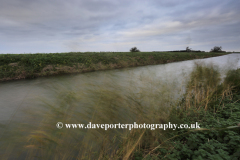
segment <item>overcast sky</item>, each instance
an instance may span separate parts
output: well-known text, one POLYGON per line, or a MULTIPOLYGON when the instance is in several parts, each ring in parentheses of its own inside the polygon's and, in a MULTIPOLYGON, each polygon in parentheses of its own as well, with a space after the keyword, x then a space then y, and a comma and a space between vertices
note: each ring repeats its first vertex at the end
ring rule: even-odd
POLYGON ((0 53, 45 53, 66 52, 109 51, 129 51, 130 48, 135 46, 142 51, 156 51, 179 50, 185 49, 188 46, 195 50, 201 50, 208 51, 215 46, 222 46, 223 50, 230 51, 240 51, 240 0, 147 0, 48 0, 0 0, 0 53))

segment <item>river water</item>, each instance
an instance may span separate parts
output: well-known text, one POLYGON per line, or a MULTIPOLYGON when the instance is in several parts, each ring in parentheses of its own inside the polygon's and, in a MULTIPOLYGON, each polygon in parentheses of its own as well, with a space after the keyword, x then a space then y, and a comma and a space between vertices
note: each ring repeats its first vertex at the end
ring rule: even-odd
MULTIPOLYGON (((127 114, 129 110, 131 103, 138 99, 142 106, 146 107, 154 105, 159 106, 161 105, 165 107, 165 103, 152 103, 157 99, 171 99, 177 99, 184 91, 184 85, 188 78, 196 63, 211 64, 219 69, 223 77, 227 70, 240 68, 240 54, 231 54, 223 56, 197 60, 192 60, 172 63, 131 68, 102 71, 79 74, 45 77, 35 79, 4 82, 0 83, 0 134, 1 133, 6 133, 4 137, 9 133, 1 125, 2 124, 13 130, 17 126, 9 127, 12 124, 37 124, 45 119, 54 119, 42 128, 48 130, 50 125, 50 131, 55 137, 56 123, 63 120, 58 117, 62 113, 54 109, 58 107, 65 109, 70 108, 69 104, 77 106, 74 111, 72 123, 87 123, 90 121, 81 121, 81 119, 92 119, 94 115, 100 117, 94 121, 100 123, 102 122, 115 124, 121 122, 122 124, 127 123, 133 123, 136 115, 127 114), (130 101, 125 101, 121 99, 121 93, 132 100, 130 101), (42 114, 49 112, 49 108, 55 111, 48 114, 42 114), (97 108, 97 112, 92 106, 103 106, 97 108), (137 97, 138 93, 147 97, 137 97), (71 95, 76 99, 72 101, 71 95), (102 98, 102 101, 95 100, 102 98), (109 106, 105 109, 104 105, 109 106), (107 101, 116 101, 110 103, 107 101), (70 98, 65 98, 69 96, 70 94, 70 98), (55 115, 50 115, 56 113, 55 115)), ((8 142, 12 144, 20 143, 18 149, 21 148, 21 138, 13 138, 24 132, 27 134, 32 133, 29 128, 24 129, 20 127, 19 130, 15 131, 15 136, 8 135, 13 139, 8 142)), ((0 153, 6 153, 5 145, 0 141, 0 153)), ((76 135, 80 134, 79 130, 70 130, 68 134, 76 135)), ((92 132, 92 136, 97 135, 101 137, 100 131, 92 132)), ((90 134, 87 130, 80 130, 84 133, 80 136, 90 134)), ((94 143, 98 148, 99 145, 94 138, 90 138, 94 143)), ((26 159, 26 153, 23 152, 20 159, 26 159)), ((112 132, 109 137, 114 137, 117 132, 112 132)), ((164 110, 159 110, 156 114, 161 114, 164 110)), ((64 145, 70 140, 66 138, 64 145)), ((102 132, 103 136, 106 132, 102 132)), ((71 147, 68 149, 71 151, 71 147)), ((25 141, 23 140, 24 146, 25 141)), ((13 156, 14 154, 9 154, 13 156)))
MULTIPOLYGON (((226 70, 240 68, 240 54, 231 54, 227 55, 199 60, 192 60, 172 63, 139 67, 112 70, 93 72, 81 74, 46 77, 29 80, 23 80, 6 82, 0 83, 0 123, 5 124, 15 120, 24 119, 25 115, 22 111, 37 108, 41 105, 43 99, 51 101, 52 95, 52 89, 49 89, 53 86, 64 86, 66 83, 68 88, 75 89, 77 88, 83 91, 89 88, 93 88, 96 84, 101 85, 101 82, 105 81, 106 77, 111 77, 115 84, 126 86, 130 86, 139 82, 145 82, 141 79, 146 78, 150 78, 148 79, 164 82, 164 85, 171 85, 173 84, 168 82, 175 82, 176 85, 171 89, 175 89, 180 87, 183 81, 192 70, 195 62, 203 63, 211 63, 215 65, 220 69, 223 74, 226 70)), ((142 85, 142 83, 138 85, 142 85)))

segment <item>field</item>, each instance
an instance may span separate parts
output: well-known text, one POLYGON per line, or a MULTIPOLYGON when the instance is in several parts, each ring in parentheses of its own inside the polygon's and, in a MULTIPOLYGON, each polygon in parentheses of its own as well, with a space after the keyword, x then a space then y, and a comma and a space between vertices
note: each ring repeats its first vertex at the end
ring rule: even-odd
POLYGON ((36 78, 37 77, 54 75, 70 73, 77 73, 111 69, 130 67, 149 65, 161 64, 180 61, 188 60, 205 58, 224 55, 230 53, 198 52, 123 52, 95 53, 74 53, 61 53, 39 54, 0 54, 0 81, 4 81, 22 79, 36 78))

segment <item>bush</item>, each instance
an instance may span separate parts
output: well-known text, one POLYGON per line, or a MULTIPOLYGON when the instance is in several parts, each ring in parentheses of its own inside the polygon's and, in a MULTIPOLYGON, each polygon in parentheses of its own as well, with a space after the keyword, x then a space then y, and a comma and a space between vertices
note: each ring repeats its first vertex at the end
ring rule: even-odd
POLYGON ((189 52, 191 52, 192 49, 188 47, 186 47, 186 51, 189 52))
POLYGON ((222 47, 220 46, 215 46, 212 50, 211 48, 211 52, 221 52, 222 51, 222 47))
POLYGON ((130 52, 140 52, 140 50, 135 47, 134 47, 130 49, 130 52))

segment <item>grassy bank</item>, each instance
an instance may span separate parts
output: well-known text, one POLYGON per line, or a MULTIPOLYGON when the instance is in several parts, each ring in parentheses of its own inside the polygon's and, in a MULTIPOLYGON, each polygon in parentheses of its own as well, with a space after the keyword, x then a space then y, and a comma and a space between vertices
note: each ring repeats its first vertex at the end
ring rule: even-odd
MULTIPOLYGON (((162 133, 167 136, 167 140, 161 142, 157 145, 151 146, 147 141, 142 141, 141 147, 135 151, 131 158, 132 159, 165 159, 170 160, 177 159, 175 160, 196 159, 201 160, 203 159, 236 160, 240 158, 240 69, 228 71, 228 72, 222 84, 218 70, 210 66, 206 67, 197 65, 195 69, 192 73, 187 85, 187 90, 184 96, 177 106, 173 107, 167 120, 168 121, 174 124, 194 124, 197 122, 201 124, 199 129, 178 129, 174 131, 162 133)), ((154 144, 152 140, 150 144, 154 144)), ((145 136, 149 138, 147 134, 145 136)))
POLYGON ((119 52, 112 53, 62 53, 40 54, 0 54, 0 81, 4 81, 22 79, 33 78, 37 77, 54 75, 70 73, 77 73, 94 71, 121 68, 130 67, 159 64, 188 60, 195 59, 205 58, 224 55, 229 53, 199 52, 181 52, 183 53, 175 52, 132 52, 134 53, 128 52, 123 53, 119 52))
POLYGON ((129 82, 130 85, 125 84, 122 86, 116 83, 115 77, 108 77, 100 84, 90 83, 88 90, 83 92, 78 88, 70 89, 69 85, 65 84, 54 86, 50 83, 48 88, 52 90, 55 96, 51 101, 44 101, 45 110, 35 110, 29 114, 33 119, 26 124, 16 122, 6 126, 4 134, 2 131, 0 154, 3 159, 19 158, 28 159, 119 159, 185 159, 235 159, 239 158, 240 144, 240 130, 239 126, 240 120, 240 69, 229 71, 223 81, 221 81, 219 71, 212 66, 206 66, 196 65, 194 70, 188 78, 185 86, 186 90, 179 100, 174 101, 171 95, 175 94, 170 87, 174 88, 174 84, 166 85, 164 82, 154 81, 146 77, 138 81, 129 82), (169 121, 173 124, 193 124, 199 122, 201 129, 178 129, 174 130, 170 129, 165 130, 161 129, 152 130, 148 129, 113 129, 103 130, 105 129, 56 129, 56 122, 88 124, 89 121, 95 124, 131 124, 136 121, 139 124, 168 124, 169 121), (37 117, 41 119, 40 125, 29 125, 37 117), (141 83, 145 85, 137 85, 141 83))

